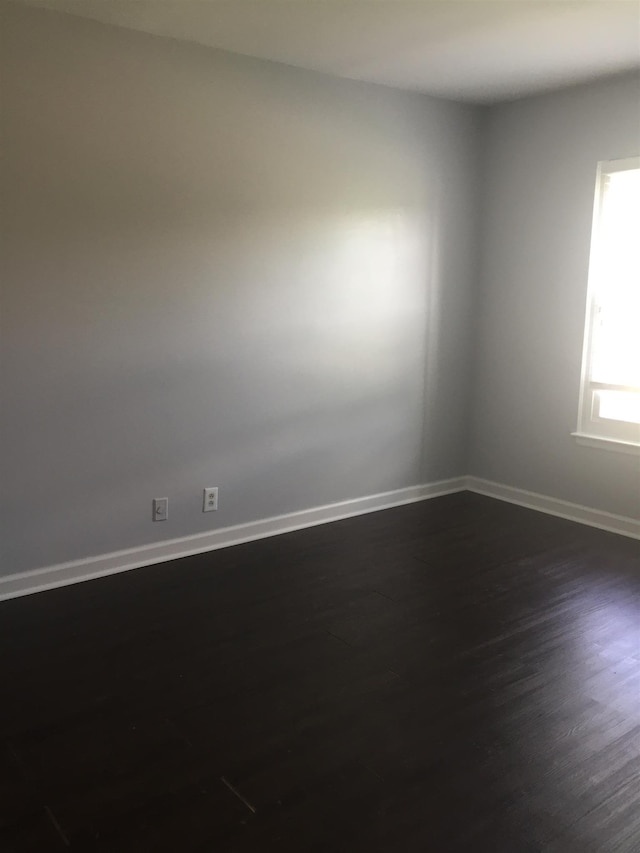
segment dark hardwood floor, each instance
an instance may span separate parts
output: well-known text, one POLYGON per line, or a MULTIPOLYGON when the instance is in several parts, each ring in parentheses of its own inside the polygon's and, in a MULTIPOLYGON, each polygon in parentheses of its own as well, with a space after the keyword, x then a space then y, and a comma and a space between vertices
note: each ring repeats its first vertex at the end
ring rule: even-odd
POLYGON ((472 494, 462 493, 6 602, 0 604, 0 851, 144 851, 242 853, 246 851, 451 853, 637 853, 640 849, 640 543, 472 494))

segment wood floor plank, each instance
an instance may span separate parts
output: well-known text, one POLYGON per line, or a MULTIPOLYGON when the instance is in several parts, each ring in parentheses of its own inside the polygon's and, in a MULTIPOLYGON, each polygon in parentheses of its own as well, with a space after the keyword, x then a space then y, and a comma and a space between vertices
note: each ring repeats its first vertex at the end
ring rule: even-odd
POLYGON ((635 541, 465 492, 18 599, 0 604, 0 664, 4 685, 0 714, 0 844, 3 851, 79 850, 124 853, 131 851, 386 851, 453 853, 638 853, 640 840, 640 549, 635 541))

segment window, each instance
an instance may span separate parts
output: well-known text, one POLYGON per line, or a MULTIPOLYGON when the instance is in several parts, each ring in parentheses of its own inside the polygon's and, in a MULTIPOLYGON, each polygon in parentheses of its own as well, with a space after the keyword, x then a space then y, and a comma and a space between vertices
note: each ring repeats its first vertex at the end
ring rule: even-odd
POLYGON ((591 248, 582 377, 577 438, 582 442, 640 453, 640 157, 598 164, 591 248))

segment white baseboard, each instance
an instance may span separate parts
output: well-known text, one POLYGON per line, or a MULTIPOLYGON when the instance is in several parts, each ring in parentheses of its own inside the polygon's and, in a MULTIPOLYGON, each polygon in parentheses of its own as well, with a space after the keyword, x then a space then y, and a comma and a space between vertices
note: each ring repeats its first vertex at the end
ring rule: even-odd
POLYGON ((633 538, 640 539, 640 521, 624 516, 617 515, 522 489, 470 476, 466 478, 467 490, 490 497, 587 525, 633 538))
POLYGON ((0 577, 0 600, 8 599, 196 554, 206 552, 309 527, 465 490, 467 477, 459 477, 341 502, 180 538, 42 568, 27 572, 0 577))
POLYGON ((280 534, 466 490, 640 540, 640 521, 472 476, 466 476, 341 502, 216 530, 47 567, 27 572, 0 577, 0 601, 188 556, 215 550, 280 534))

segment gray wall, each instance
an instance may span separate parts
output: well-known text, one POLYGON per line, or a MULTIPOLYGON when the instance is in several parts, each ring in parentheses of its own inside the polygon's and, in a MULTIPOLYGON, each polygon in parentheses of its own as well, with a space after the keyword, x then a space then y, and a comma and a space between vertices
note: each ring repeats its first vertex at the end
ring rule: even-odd
POLYGON ((634 75, 491 108, 485 119, 481 228, 482 266, 478 298, 479 314, 474 430, 471 446, 470 474, 622 515, 637 516, 640 510, 640 457, 576 445, 570 434, 576 427, 596 161, 632 156, 640 151, 640 114, 638 108, 638 78, 634 75))
POLYGON ((345 499, 466 473, 469 415, 471 289, 475 273, 477 111, 420 96, 316 75, 52 13, 2 5, 5 245, 2 302, 2 573, 11 573, 345 499), (220 512, 202 515, 201 488, 220 486, 220 512), (170 497, 170 520, 151 523, 151 498, 170 497))

